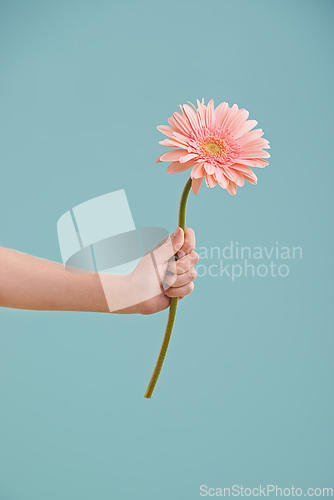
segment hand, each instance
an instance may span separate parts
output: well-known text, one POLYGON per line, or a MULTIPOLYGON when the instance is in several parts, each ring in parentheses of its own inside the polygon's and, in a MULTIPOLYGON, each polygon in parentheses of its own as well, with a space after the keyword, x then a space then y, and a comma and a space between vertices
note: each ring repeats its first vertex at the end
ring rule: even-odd
POLYGON ((171 297, 176 297, 181 298, 193 292, 194 286, 193 282, 196 277, 196 272, 193 266, 198 263, 199 258, 198 254, 194 251, 195 243, 195 236, 194 231, 190 228, 186 228, 184 232, 181 228, 177 228, 174 234, 170 236, 142 258, 135 269, 129 276, 129 286, 133 293, 136 300, 136 305, 123 311, 118 311, 123 313, 135 312, 146 315, 155 313, 163 310, 169 307, 171 297), (179 258, 175 261, 175 253, 179 258))

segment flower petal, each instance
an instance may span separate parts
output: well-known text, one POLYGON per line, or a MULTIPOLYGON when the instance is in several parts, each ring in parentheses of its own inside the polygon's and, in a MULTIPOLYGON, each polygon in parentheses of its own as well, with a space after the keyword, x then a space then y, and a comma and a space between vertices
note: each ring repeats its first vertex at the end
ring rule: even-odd
POLYGON ((192 169, 191 173, 191 177, 197 179, 195 178, 199 178, 204 177, 205 173, 204 164, 204 162, 197 162, 192 169))
POLYGON ((172 137, 173 132, 173 128, 170 126, 161 125, 156 128, 162 133, 168 136, 168 137, 172 137))
POLYGON ((205 119, 206 125, 207 127, 211 127, 213 123, 214 119, 214 104, 213 99, 211 99, 208 104, 206 110, 205 119))
POLYGON ((221 171, 220 174, 219 179, 217 173, 215 174, 219 184, 222 188, 227 189, 228 184, 229 186, 229 181, 224 175, 221 171))
POLYGON ((205 162, 204 165, 205 170, 207 173, 207 174, 211 175, 215 173, 216 169, 216 167, 212 164, 209 162, 205 162))
POLYGON ((173 115, 173 119, 181 133, 187 135, 191 134, 192 130, 187 119, 184 116, 184 115, 179 112, 174 112, 173 115))
POLYGON ((197 99, 197 104, 198 108, 197 113, 197 118, 199 125, 199 127, 200 129, 205 127, 206 126, 205 115, 206 110, 206 106, 197 99))
POLYGON ((268 165, 269 165, 269 162, 268 161, 257 158, 258 159, 244 159, 238 158, 236 162, 238 163, 236 164, 240 164, 248 166, 255 168, 263 168, 268 165))
POLYGON ((258 139, 262 137, 264 133, 262 129, 256 129, 254 130, 253 130, 243 134, 242 136, 237 139, 237 143, 241 146, 244 146, 256 139, 258 139))
POLYGON ((194 194, 196 195, 198 192, 201 186, 203 180, 203 176, 202 178, 193 178, 192 181, 192 189, 194 194))
POLYGON ((226 188, 230 195, 231 194, 233 197, 237 192, 237 187, 235 183, 230 181, 227 187, 228 188, 226 188))
POLYGON ((161 141, 159 141, 159 144, 169 147, 175 147, 184 148, 184 149, 188 147, 188 145, 182 142, 175 139, 165 139, 161 141))
POLYGON ((250 141, 242 146, 243 151, 244 150, 253 149, 259 150, 264 149, 270 149, 270 147, 269 143, 266 139, 262 138, 260 138, 252 141, 250 141))
POLYGON ((241 137, 243 135, 248 132, 255 127, 258 123, 256 120, 247 120, 241 128, 234 134, 234 138, 237 139, 241 137))
POLYGON ((224 176, 221 169, 219 168, 217 168, 214 173, 214 175, 213 173, 215 179, 216 179, 218 183, 221 182, 224 176))
POLYGON ((246 180, 252 184, 256 185, 258 180, 256 176, 255 177, 255 178, 249 176, 245 174, 243 174, 243 175, 245 179, 246 180))
POLYGON ((239 172, 243 175, 245 174, 249 176, 252 176, 256 177, 255 175, 249 166, 241 165, 243 164, 234 163, 236 164, 231 165, 230 168, 239 172))
POLYGON ((160 156, 161 161, 177 161, 182 157, 186 155, 187 155, 187 151, 183 149, 179 149, 175 150, 169 151, 160 156))
POLYGON ((181 158, 180 157, 180 162, 183 163, 195 158, 198 157, 197 153, 190 153, 192 154, 187 154, 181 158))
MULTIPOLYGON (((243 150, 239 153, 239 157, 240 159, 253 158, 268 158, 271 156, 270 155, 267 151, 263 150, 249 150, 243 151, 243 150)), ((238 162, 238 157, 237 160, 238 162)))
POLYGON ((174 116, 172 116, 168 118, 167 121, 170 125, 173 128, 174 132, 179 130, 175 121, 173 117, 174 116))
POLYGON ((234 137, 234 133, 237 133, 244 124, 248 118, 249 114, 248 110, 242 109, 241 109, 233 119, 229 126, 229 130, 234 137))
POLYGON ((214 113, 215 115, 215 125, 220 128, 228 112, 229 108, 228 103, 226 102, 221 102, 217 107, 214 113))
POLYGON ((242 187, 244 184, 245 180, 243 176, 244 175, 236 171, 235 173, 237 174, 238 178, 236 182, 237 186, 242 187))
POLYGON ((194 165, 194 162, 193 161, 189 161, 185 163, 181 163, 177 161, 175 161, 169 165, 167 169, 167 173, 175 173, 184 171, 190 168, 194 165))
POLYGON ((198 127, 198 125, 196 113, 190 106, 185 104, 184 106, 183 104, 183 111, 189 122, 190 126, 191 126, 193 131, 196 131, 198 127))
POLYGON ((180 142, 182 142, 187 145, 189 144, 189 136, 186 136, 177 132, 174 132, 173 134, 173 138, 174 138, 180 142))
POLYGON ((237 114, 239 110, 238 106, 235 104, 231 107, 233 108, 229 108, 228 112, 222 124, 221 129, 224 130, 228 129, 230 124, 234 118, 237 114))
POLYGON ((237 164, 235 164, 229 168, 233 169, 237 173, 242 176, 248 181, 254 183, 252 184, 257 184, 257 177, 253 171, 248 167, 243 165, 237 164))
POLYGON ((238 175, 236 171, 227 167, 222 167, 222 170, 225 176, 230 181, 234 182, 235 184, 238 180, 238 175))
POLYGON ((217 183, 217 180, 212 176, 214 175, 210 175, 206 173, 205 174, 205 178, 207 186, 211 188, 215 187, 217 183))

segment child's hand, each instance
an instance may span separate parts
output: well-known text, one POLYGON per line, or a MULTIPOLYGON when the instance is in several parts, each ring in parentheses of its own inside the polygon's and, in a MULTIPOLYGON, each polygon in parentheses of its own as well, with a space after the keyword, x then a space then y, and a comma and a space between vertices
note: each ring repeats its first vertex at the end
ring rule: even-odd
POLYGON ((194 231, 190 228, 186 228, 184 233, 181 228, 177 228, 174 234, 170 236, 142 258, 135 269, 129 276, 129 285, 136 299, 136 306, 130 311, 123 310, 126 312, 135 312, 146 315, 156 313, 169 307, 171 297, 175 297, 182 298, 192 292, 194 288, 193 282, 196 277, 196 272, 193 266, 198 263, 199 258, 198 254, 194 251, 195 243, 195 236, 194 231), (175 260, 175 254, 178 254, 178 260, 175 260))

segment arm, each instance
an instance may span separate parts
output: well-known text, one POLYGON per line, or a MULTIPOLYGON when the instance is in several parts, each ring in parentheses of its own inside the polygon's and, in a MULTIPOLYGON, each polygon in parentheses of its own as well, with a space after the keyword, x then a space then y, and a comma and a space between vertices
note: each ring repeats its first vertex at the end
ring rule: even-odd
MULTIPOLYGON (((67 271, 63 265, 32 256, 13 250, 0 247, 0 306, 12 308, 36 310, 81 311, 108 312, 108 307, 98 274, 93 273, 87 274, 78 274, 67 271)), ((115 276, 115 290, 123 285, 123 276, 115 276)))
POLYGON ((193 267, 198 261, 198 255, 194 252, 195 240, 193 231, 187 227, 184 237, 183 231, 177 229, 175 233, 153 251, 155 258, 155 267, 149 254, 143 257, 133 272, 128 275, 121 275, 90 273, 80 273, 70 272, 61 264, 49 261, 13 250, 0 247, 0 306, 19 309, 65 311, 111 312, 126 314, 152 314, 167 308, 170 302, 170 297, 177 297, 181 298, 193 291, 193 281, 197 275, 193 267), (170 270, 169 260, 177 251, 182 256, 173 267, 174 277, 169 273, 170 287, 163 289, 160 285, 170 270), (158 273, 160 280, 156 279, 158 273))

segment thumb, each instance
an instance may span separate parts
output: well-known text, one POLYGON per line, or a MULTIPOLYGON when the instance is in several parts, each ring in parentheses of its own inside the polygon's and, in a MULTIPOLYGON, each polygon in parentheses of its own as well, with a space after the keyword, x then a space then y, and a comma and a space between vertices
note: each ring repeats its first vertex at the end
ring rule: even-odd
POLYGON ((171 235, 163 242, 153 250, 155 260, 157 264, 161 264, 166 262, 173 256, 178 252, 183 245, 184 241, 184 232, 182 228, 178 227, 175 232, 171 235))

